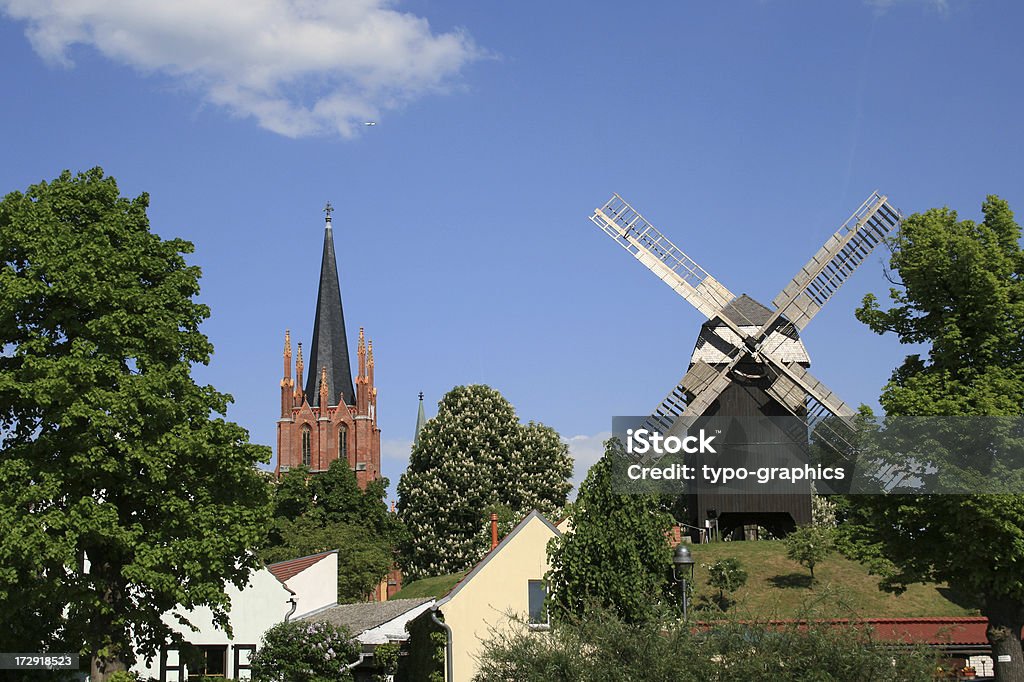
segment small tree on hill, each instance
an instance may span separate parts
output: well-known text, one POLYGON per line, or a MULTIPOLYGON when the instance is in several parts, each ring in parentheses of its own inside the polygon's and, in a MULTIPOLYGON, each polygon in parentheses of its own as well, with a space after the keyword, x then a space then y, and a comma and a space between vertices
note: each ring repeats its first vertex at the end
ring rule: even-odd
POLYGON ((592 603, 611 609, 622 618, 632 622, 646 619, 667 591, 671 552, 666 536, 674 521, 662 509, 657 495, 617 494, 612 485, 613 457, 625 457, 619 440, 612 439, 605 443, 606 454, 592 466, 571 509, 572 532, 550 541, 548 551, 551 568, 548 576, 552 613, 555 617, 580 616, 592 603))
POLYGON ((438 414, 423 427, 398 486, 398 513, 410 533, 402 551, 403 567, 411 578, 446 574, 464 570, 480 559, 489 547, 488 519, 491 511, 502 513, 508 524, 515 524, 534 508, 549 516, 559 516, 571 486, 572 463, 567 446, 553 429, 539 424, 521 425, 512 405, 497 391, 484 385, 456 386, 439 403, 438 414))
POLYGON ((709 575, 707 583, 711 586, 719 590, 718 598, 719 606, 724 610, 729 604, 728 592, 730 594, 746 584, 749 576, 738 559, 730 557, 718 560, 706 567, 709 575))
POLYGON ((799 563, 810 570, 810 579, 814 580, 814 568, 834 551, 834 532, 830 528, 814 525, 806 525, 799 527, 785 538, 785 542, 787 557, 799 563))

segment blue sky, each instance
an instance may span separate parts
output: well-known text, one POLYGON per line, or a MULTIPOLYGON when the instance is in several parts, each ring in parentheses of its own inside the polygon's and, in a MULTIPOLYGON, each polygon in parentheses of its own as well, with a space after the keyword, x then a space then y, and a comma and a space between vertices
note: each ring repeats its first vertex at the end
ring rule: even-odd
MULTIPOLYGON (((216 346, 214 361, 196 375, 236 397, 229 416, 248 428, 256 442, 273 444, 284 329, 309 344, 326 201, 334 203, 339 264, 351 348, 360 325, 375 342, 385 472, 395 483, 407 457, 419 390, 432 406, 452 385, 483 381, 512 400, 522 418, 546 422, 570 440, 583 468, 595 455, 613 414, 640 414, 654 407, 684 371, 702 316, 605 237, 586 218, 616 191, 729 288, 767 302, 874 188, 907 213, 945 204, 975 218, 986 194, 999 194, 1021 211, 1023 5, 1013 1, 909 0, 828 2, 757 0, 722 3, 520 2, 355 0, 346 3, 220 2, 133 3, 0 0, 0 159, 0 191, 16 190, 59 173, 102 165, 128 195, 150 192, 153 230, 193 241, 212 318, 203 327, 216 346)), ((888 288, 876 253, 803 334, 817 375, 851 403, 872 403, 905 351, 891 338, 876 337, 852 318, 862 294, 888 288)))

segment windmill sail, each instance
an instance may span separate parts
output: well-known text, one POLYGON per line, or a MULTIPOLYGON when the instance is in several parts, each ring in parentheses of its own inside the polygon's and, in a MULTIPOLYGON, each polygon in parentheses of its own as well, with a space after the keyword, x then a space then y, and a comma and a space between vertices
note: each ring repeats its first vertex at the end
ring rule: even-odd
POLYGON ((700 396, 711 386, 721 373, 719 370, 704 362, 694 362, 682 379, 662 401, 645 423, 648 428, 667 434, 671 431, 678 418, 687 411, 689 396, 700 396))
POLYGON ((595 210, 590 219, 608 235, 707 317, 712 318, 736 296, 689 257, 618 195, 614 194, 604 206, 595 210))
POLYGON ((889 204, 886 197, 874 192, 862 205, 822 247, 773 301, 776 308, 775 317, 785 316, 798 328, 802 330, 847 279, 885 237, 902 219, 900 212, 889 204))

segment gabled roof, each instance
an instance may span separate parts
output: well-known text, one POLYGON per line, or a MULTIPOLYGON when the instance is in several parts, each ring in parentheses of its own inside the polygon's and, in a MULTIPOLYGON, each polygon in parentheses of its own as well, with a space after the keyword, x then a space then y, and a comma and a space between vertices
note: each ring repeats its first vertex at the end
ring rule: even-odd
POLYGON ((331 550, 329 551, 298 558, 267 565, 266 567, 280 582, 285 582, 299 573, 332 554, 337 554, 337 550, 331 550))
POLYGON ((325 229, 323 252, 308 372, 305 390, 305 395, 311 406, 319 406, 320 395, 319 386, 322 368, 326 368, 329 406, 339 405, 341 400, 347 405, 355 405, 355 399, 336 259, 331 221, 329 214, 325 229))
POLYGON ((553 523, 536 509, 530 512, 522 521, 476 564, 472 570, 464 577, 443 597, 436 602, 432 608, 436 610, 449 601, 487 565, 491 559, 501 552, 504 547, 512 541, 515 537, 532 519, 537 518, 542 522, 557 536, 563 535, 553 523))
POLYGON ((302 616, 298 620, 325 622, 338 626, 344 626, 354 636, 395 619, 423 604, 434 600, 429 597, 424 598, 400 599, 381 602, 372 602, 336 605, 302 616))

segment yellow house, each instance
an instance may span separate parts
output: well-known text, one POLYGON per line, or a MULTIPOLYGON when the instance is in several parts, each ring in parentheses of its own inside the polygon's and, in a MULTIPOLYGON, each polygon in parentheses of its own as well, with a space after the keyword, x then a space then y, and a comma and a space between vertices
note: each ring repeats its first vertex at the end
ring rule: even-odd
POLYGON ((544 576, 549 568, 546 549, 549 540, 562 534, 553 524, 535 509, 475 566, 449 593, 436 602, 433 608, 435 620, 446 630, 448 642, 446 668, 446 679, 450 682, 470 682, 477 670, 477 661, 486 639, 509 626, 508 613, 524 618, 536 629, 546 629, 544 576), (443 622, 436 618, 443 614, 443 622))

